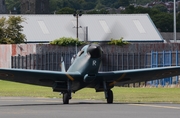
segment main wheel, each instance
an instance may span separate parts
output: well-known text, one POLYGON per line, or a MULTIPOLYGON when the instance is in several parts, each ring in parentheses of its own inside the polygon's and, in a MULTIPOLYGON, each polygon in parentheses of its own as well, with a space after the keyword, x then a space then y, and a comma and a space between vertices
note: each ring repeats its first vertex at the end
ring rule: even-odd
POLYGON ((108 90, 107 93, 108 97, 107 98, 107 103, 113 103, 113 94, 112 90, 108 90))
POLYGON ((63 104, 69 104, 69 93, 63 93, 63 104))

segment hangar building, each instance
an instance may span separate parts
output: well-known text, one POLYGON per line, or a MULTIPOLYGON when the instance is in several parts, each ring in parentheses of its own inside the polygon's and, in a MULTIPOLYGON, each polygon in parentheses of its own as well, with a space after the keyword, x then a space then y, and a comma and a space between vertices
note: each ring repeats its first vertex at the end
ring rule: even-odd
MULTIPOLYGON (((164 42, 163 38, 162 37, 152 21, 148 14, 122 14, 94 15, 90 15, 82 14, 84 15, 78 17, 78 19, 72 15, 20 15, 26 19, 26 22, 23 23, 24 28, 23 32, 26 36, 27 40, 27 42, 32 43, 44 43, 63 37, 69 37, 76 38, 77 36, 77 28, 78 30, 78 36, 79 40, 84 41, 110 41, 112 37, 114 39, 119 39, 122 37, 124 41, 135 42, 164 42), (77 26, 77 19, 78 21, 78 29, 77 26)), ((10 15, 2 15, 1 13, 0 17, 7 17, 10 15)))

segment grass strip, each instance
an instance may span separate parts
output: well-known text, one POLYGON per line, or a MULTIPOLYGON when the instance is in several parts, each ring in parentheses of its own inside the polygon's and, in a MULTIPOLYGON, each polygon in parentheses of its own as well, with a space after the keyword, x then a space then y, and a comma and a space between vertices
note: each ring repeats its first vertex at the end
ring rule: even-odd
MULTIPOLYGON (((114 100, 115 102, 126 103, 144 103, 159 102, 176 103, 180 103, 180 88, 133 88, 119 87, 115 87, 112 89, 114 93, 114 100)), ((52 88, 25 84, 18 83, 5 81, 0 80, 0 96, 3 97, 44 97, 55 98, 59 98, 63 97, 59 95, 60 94, 56 92, 52 92, 52 88)), ((96 93, 94 89, 93 89, 86 88, 79 91, 75 94, 73 94, 73 99, 78 99, 105 100, 103 92, 97 93, 96 93)))

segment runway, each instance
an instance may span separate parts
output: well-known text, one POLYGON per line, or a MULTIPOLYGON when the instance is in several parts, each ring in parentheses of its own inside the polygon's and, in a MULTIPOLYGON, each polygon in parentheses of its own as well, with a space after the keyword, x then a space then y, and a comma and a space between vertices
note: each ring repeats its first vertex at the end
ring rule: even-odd
POLYGON ((168 104, 163 103, 139 104, 126 104, 122 103, 106 104, 107 103, 103 101, 85 100, 70 100, 70 104, 66 105, 62 104, 62 103, 61 99, 53 98, 39 98, 17 97, 0 97, 0 118, 171 118, 178 118, 180 115, 180 104, 168 104))

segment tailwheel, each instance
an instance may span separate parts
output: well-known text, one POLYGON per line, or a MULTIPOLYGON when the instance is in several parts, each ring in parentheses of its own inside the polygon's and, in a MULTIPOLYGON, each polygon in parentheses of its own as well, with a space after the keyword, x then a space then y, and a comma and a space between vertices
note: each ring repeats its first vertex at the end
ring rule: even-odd
POLYGON ((107 93, 107 103, 113 103, 113 94, 112 90, 108 90, 107 93))
POLYGON ((69 104, 70 94, 71 93, 66 92, 64 93, 63 94, 63 104, 69 104))

